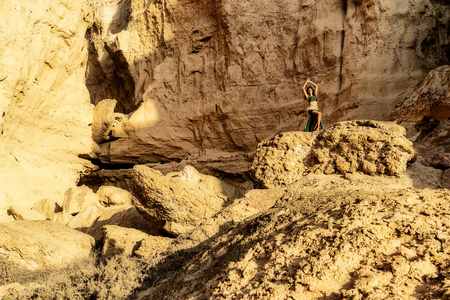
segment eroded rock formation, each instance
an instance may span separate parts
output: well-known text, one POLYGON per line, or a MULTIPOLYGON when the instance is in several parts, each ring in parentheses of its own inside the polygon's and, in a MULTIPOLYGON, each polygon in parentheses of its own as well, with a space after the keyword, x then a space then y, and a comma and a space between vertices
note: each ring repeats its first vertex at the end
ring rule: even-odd
POLYGON ((92 133, 89 125, 92 121, 92 109, 89 99, 89 94, 84 82, 88 53, 85 31, 91 26, 87 1, 18 1, 7 0, 2 2, 0 32, 0 162, 2 169, 0 173, 0 221, 4 217, 7 205, 18 204, 30 208, 36 202, 45 198, 57 199, 70 187, 75 185, 81 174, 94 167, 90 162, 79 158, 79 154, 90 153, 92 148, 92 133))
POLYGON ((198 182, 198 173, 194 172, 186 173, 186 177, 182 175, 177 178, 171 178, 174 176, 165 176, 158 171, 144 166, 135 166, 133 169, 133 185, 134 191, 138 199, 135 201, 135 205, 142 214, 154 227, 163 231, 168 234, 175 236, 191 231, 196 225, 219 211, 226 204, 228 197, 222 192, 217 192, 198 182))
POLYGON ((0 224, 0 255, 4 255, 9 259, 17 262, 23 266, 31 269, 57 267, 61 268, 69 263, 82 259, 88 258, 94 246, 94 240, 91 236, 51 221, 14 221, 0 224))
POLYGON ((271 210, 246 220, 217 238, 210 240, 206 249, 202 249, 186 263, 142 294, 143 299, 209 299, 213 298, 228 299, 244 298, 267 299, 315 299, 327 297, 337 297, 347 299, 363 298, 368 295, 379 298, 389 298, 420 297, 431 294, 436 298, 444 298, 449 294, 448 286, 441 278, 448 278, 447 270, 449 253, 447 249, 450 235, 449 208, 450 192, 443 190, 422 190, 395 188, 391 185, 381 186, 348 185, 344 180, 327 181, 327 188, 313 184, 308 187, 294 188, 280 199, 271 210))
MULTIPOLYGON (((273 137, 276 133, 298 129, 297 115, 307 106, 299 87, 308 76, 321 83, 320 105, 324 113, 326 125, 342 119, 357 118, 388 120, 392 110, 402 97, 408 96, 416 84, 424 78, 429 70, 449 62, 447 33, 450 17, 449 6, 441 1, 425 1, 417 0, 405 2, 331 0, 327 1, 238 1, 234 0, 212 1, 173 0, 152 2, 130 1, 96 1, 94 7, 94 26, 89 30, 90 54, 87 76, 87 83, 95 104, 106 97, 118 99, 118 112, 133 112, 128 122, 134 129, 128 137, 101 145, 100 159, 105 162, 154 162, 203 158, 206 162, 252 152, 260 141, 273 137)), ((301 123, 306 119, 306 113, 300 116, 301 123)))
POLYGON ((298 132, 283 133, 268 141, 262 142, 258 147, 251 169, 257 182, 266 188, 283 187, 301 179, 307 173, 343 174, 359 172, 371 175, 383 175, 400 176, 405 174, 407 162, 413 160, 415 153, 412 144, 405 136, 406 132, 404 128, 394 123, 377 121, 344 121, 336 124, 320 133, 298 132))

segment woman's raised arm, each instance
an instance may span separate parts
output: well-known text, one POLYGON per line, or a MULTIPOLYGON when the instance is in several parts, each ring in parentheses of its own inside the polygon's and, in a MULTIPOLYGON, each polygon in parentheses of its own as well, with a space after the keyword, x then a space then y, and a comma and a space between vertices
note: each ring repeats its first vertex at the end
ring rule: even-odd
POLYGON ((311 81, 310 81, 315 87, 315 91, 316 97, 318 97, 318 93, 319 87, 318 85, 311 81))
POLYGON ((307 95, 306 87, 309 81, 309 78, 305 83, 303 87, 303 91, 306 98, 308 98, 308 93, 307 95))

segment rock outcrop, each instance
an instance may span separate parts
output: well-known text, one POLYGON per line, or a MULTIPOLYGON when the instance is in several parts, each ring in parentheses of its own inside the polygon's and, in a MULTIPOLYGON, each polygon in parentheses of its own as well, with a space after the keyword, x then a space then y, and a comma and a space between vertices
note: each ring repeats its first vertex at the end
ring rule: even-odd
MULTIPOLYGON (((90 51, 87 75, 87 84, 95 103, 107 98, 118 100, 116 111, 129 114, 129 119, 124 121, 130 129, 127 136, 101 145, 100 160, 106 163, 155 163, 188 159, 203 161, 207 163, 252 153, 259 142, 272 137, 277 133, 295 130, 307 118, 305 110, 307 104, 301 91, 301 86, 308 76, 321 84, 320 103, 326 125, 345 119, 367 119, 388 120, 393 107, 422 80, 430 70, 449 62, 447 33, 450 26, 449 4, 442 1, 428 1, 416 0, 400 3, 375 0, 366 3, 343 0, 322 1, 242 1, 232 0, 214 1, 170 0, 148 3, 142 0, 124 1, 105 1, 93 3, 94 25, 89 31, 90 51)), ((225 166, 218 164, 217 171, 224 171, 225 166)))
MULTIPOLYGON (((392 113, 392 119, 403 125, 410 127, 410 132, 415 132, 410 138, 416 142, 415 146, 418 150, 419 156, 419 160, 423 163, 445 171, 450 167, 450 95, 450 65, 446 65, 431 71, 425 79, 409 98, 405 99, 392 113)), ((441 183, 442 187, 448 187, 448 183, 443 173, 441 183)))
POLYGON ((190 183, 190 178, 185 178, 184 182, 164 175, 160 172, 144 166, 135 166, 133 169, 133 186, 135 194, 138 198, 135 202, 136 207, 142 214, 154 227, 159 229, 170 235, 174 236, 191 231, 198 223, 219 211, 226 204, 227 198, 224 194, 214 192, 199 184, 195 177, 190 183))
POLYGON ((52 0, 19 2, 11 0, 2 1, 0 32, 0 162, 2 168, 0 175, 0 220, 2 220, 8 206, 13 204, 31 208, 36 201, 51 197, 53 201, 58 198, 70 187, 74 187, 81 175, 95 168, 89 161, 81 159, 79 155, 90 153, 92 148, 92 133, 89 125, 92 121, 92 109, 88 90, 85 84, 85 69, 88 57, 88 47, 85 35, 87 28, 91 26, 87 1, 52 0))
POLYGON ((314 185, 293 188, 277 202, 275 206, 264 213, 248 219, 220 236, 209 241, 207 249, 201 251, 191 259, 141 295, 142 299, 210 299, 214 298, 227 299, 245 298, 260 299, 312 299, 325 298, 361 299, 367 296, 378 298, 407 298, 424 297, 445 298, 448 294, 447 271, 450 254, 447 249, 450 238, 449 210, 450 192, 443 190, 420 190, 378 185, 350 185, 342 179, 328 182, 328 189, 314 185))
POLYGON ((306 173, 345 174, 359 172, 371 175, 383 175, 400 176, 406 173, 406 164, 414 158, 415 152, 410 141, 405 137, 406 131, 403 127, 390 122, 370 121, 344 121, 336 124, 320 133, 294 132, 283 133, 268 141, 263 142, 258 146, 252 166, 252 172, 257 182, 267 188, 286 186, 301 179, 306 173))
POLYGON ((50 221, 14 221, 16 222, 0 223, 0 255, 6 255, 7 259, 13 260, 30 269, 57 267, 61 268, 72 262, 82 259, 88 258, 94 246, 94 240, 91 236, 50 221))
POLYGON ((401 103, 396 108, 392 113, 392 119, 398 122, 410 121, 411 122, 419 122, 425 117, 431 117, 437 121, 441 121, 450 118, 450 65, 445 65, 431 71, 418 88, 413 92, 411 96, 401 103))

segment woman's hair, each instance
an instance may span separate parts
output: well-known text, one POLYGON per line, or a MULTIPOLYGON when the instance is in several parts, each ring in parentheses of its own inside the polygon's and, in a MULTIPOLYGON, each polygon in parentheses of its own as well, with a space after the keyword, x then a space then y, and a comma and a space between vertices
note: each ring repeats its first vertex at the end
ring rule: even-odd
POLYGON ((308 87, 307 90, 306 89, 308 96, 309 94, 309 90, 311 89, 312 90, 312 94, 314 97, 315 95, 316 97, 315 92, 314 88, 310 87, 308 87))

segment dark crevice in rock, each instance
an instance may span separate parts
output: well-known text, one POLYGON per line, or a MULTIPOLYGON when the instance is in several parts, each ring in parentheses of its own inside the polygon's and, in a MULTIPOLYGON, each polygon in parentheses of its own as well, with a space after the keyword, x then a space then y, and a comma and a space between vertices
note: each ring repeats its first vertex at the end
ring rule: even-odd
POLYGON ((92 41, 91 36, 98 29, 94 26, 86 32, 86 38, 89 42, 88 51, 88 57, 85 80, 85 83, 90 94, 91 103, 95 105, 102 100, 107 99, 113 99, 117 100, 115 111, 122 113, 129 113, 136 110, 137 106, 135 102, 135 82, 129 71, 128 65, 122 51, 116 51, 105 44, 105 48, 107 55, 99 62, 99 56, 94 42, 92 41))

